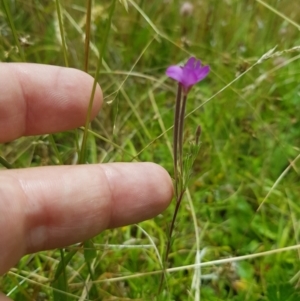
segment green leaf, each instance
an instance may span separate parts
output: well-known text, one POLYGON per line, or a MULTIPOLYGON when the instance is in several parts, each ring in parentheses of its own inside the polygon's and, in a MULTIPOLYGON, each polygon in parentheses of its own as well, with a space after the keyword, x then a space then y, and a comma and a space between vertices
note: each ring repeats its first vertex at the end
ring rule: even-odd
POLYGON ((70 252, 65 256, 64 252, 65 251, 61 250, 61 260, 57 267, 54 280, 51 285, 54 288, 53 293, 53 300, 56 301, 66 301, 68 300, 68 296, 63 293, 68 291, 67 280, 66 271, 66 267, 73 257, 77 252, 77 250, 72 251, 70 252))
POLYGON ((89 263, 90 264, 95 257, 96 257, 97 253, 93 243, 91 240, 87 240, 89 241, 84 242, 84 255, 85 261, 89 263))
POLYGON ((299 295, 293 286, 289 283, 283 283, 285 284, 281 284, 277 285, 278 284, 268 286, 267 290, 267 294, 268 301, 294 301, 299 300, 299 295))

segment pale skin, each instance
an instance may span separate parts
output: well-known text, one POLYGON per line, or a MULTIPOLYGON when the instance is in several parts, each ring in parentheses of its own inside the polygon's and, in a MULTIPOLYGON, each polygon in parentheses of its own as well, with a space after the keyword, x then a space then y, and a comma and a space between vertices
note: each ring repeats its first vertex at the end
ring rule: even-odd
MULTIPOLYGON (((153 163, 113 163, 102 164, 67 166, 54 166, 0 171, 0 275, 5 273, 18 262, 23 255, 49 249, 60 248, 89 239, 104 230, 138 222, 154 217, 167 207, 173 195, 172 182, 167 172, 161 167, 153 163)), ((0 67, 0 143, 8 142, 22 136, 45 134, 68 130, 84 125, 93 82, 93 78, 83 72, 74 69, 34 64, 8 64, 2 63, 0 67)), ((101 89, 97 86, 91 118, 94 118, 100 109, 103 99, 101 89)), ((0 301, 11 300, 0 294, 0 301)))

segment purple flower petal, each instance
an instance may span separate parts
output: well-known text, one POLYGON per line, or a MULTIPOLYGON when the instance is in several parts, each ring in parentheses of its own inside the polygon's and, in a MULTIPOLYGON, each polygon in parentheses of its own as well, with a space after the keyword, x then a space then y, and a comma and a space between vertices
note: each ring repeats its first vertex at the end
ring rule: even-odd
POLYGON ((187 94, 191 87, 206 77, 210 71, 210 67, 208 66, 201 67, 201 61, 196 59, 195 57, 190 57, 184 67, 174 66, 174 65, 169 67, 166 72, 167 76, 177 81, 182 85, 185 92, 187 94))
POLYGON ((204 67, 199 70, 198 69, 197 76, 198 80, 197 82, 201 81, 203 79, 208 75, 210 71, 210 67, 208 66, 204 66, 204 67))
POLYGON ((189 58, 189 59, 185 65, 184 68, 188 67, 189 68, 194 69, 195 61, 196 63, 196 58, 194 57, 193 57, 189 58))
POLYGON ((181 83, 182 77, 182 68, 178 66, 174 65, 169 67, 168 67, 166 71, 166 75, 171 78, 181 83))
POLYGON ((182 80, 181 82, 183 86, 188 88, 189 87, 193 85, 198 81, 197 78, 198 78, 197 73, 190 69, 184 68, 183 71, 182 80))

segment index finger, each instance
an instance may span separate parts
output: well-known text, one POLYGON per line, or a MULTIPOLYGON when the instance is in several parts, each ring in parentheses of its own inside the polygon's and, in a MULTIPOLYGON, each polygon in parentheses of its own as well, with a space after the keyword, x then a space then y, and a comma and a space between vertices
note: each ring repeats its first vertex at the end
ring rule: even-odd
MULTIPOLYGON (((88 106, 93 84, 93 78, 87 74, 76 69, 45 65, 21 63, 1 63, 0 74, 0 142, 6 142, 17 138, 24 135, 32 135, 50 133, 72 129, 80 126, 84 124, 86 118, 88 106)), ((94 98, 91 118, 95 117, 101 106, 102 102, 102 93, 98 84, 97 86, 94 98)))

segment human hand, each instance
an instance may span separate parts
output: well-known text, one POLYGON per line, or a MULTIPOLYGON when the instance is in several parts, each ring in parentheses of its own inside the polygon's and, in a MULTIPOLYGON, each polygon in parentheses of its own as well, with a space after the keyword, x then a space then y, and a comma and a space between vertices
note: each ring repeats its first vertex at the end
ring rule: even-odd
MULTIPOLYGON (((173 192, 171 179, 164 169, 154 163, 114 163, 110 164, 79 165, 75 166, 54 166, 0 171, 0 275, 4 273, 18 261, 23 255, 48 249, 59 248, 89 239, 103 230, 137 222, 153 217, 165 209, 171 200, 173 192)), ((52 66, 29 64, 2 63, 0 70, 0 142, 6 142, 24 135, 33 135, 57 132, 72 129, 84 124, 93 81, 86 73, 73 69, 52 66)), ((95 117, 102 103, 102 90, 97 86, 91 117, 95 117)), ((0 301, 9 300, 4 296, 0 296, 0 301)))

